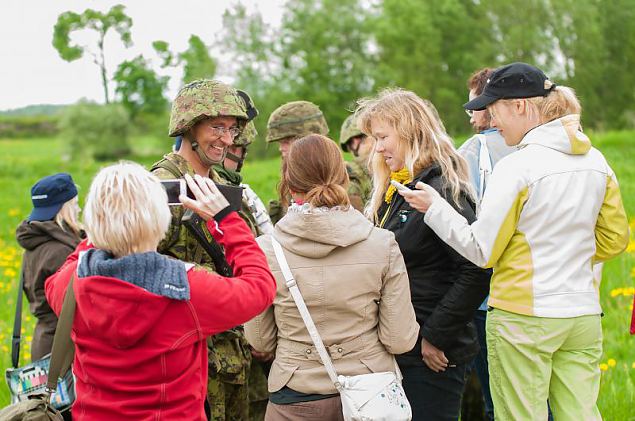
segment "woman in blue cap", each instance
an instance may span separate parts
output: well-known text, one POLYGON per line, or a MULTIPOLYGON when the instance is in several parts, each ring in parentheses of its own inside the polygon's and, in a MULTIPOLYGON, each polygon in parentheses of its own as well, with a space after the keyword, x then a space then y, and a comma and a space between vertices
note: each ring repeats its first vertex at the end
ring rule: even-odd
POLYGON ((75 249, 81 238, 82 233, 78 218, 80 210, 78 203, 77 189, 70 175, 65 173, 58 173, 39 180, 31 189, 33 209, 27 220, 23 221, 17 229, 16 238, 21 247, 25 249, 22 266, 22 271, 24 278, 24 290, 30 304, 30 310, 37 319, 31 347, 31 355, 33 362, 50 353, 57 322, 57 318, 46 301, 44 290, 44 283, 47 277, 55 273, 71 252, 75 249))

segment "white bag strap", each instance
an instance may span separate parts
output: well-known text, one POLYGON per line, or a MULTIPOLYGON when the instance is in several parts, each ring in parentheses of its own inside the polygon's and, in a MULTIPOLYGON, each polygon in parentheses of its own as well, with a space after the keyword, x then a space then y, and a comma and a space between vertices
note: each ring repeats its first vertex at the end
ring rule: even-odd
POLYGON ((292 296, 305 324, 322 362, 325 367, 330 378, 338 391, 343 388, 338 380, 336 372, 331 359, 325 348, 322 340, 312 319, 291 271, 289 267, 281 245, 275 238, 271 237, 272 245, 279 265, 285 279, 286 284, 292 296))
POLYGON ((477 207, 480 208, 480 203, 483 197, 488 178, 492 171, 491 157, 490 156, 487 144, 487 140, 486 136, 482 134, 478 134, 477 137, 480 143, 479 154, 479 194, 477 200, 477 207))

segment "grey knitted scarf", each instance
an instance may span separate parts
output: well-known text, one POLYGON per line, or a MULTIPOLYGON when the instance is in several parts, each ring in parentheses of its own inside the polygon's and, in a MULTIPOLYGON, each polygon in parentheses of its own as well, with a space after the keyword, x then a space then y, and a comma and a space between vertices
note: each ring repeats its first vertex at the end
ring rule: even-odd
POLYGON ((81 255, 78 270, 78 277, 101 276, 116 278, 133 284, 155 294, 178 300, 190 300, 190 291, 186 268, 183 262, 169 258, 156 252, 137 253, 119 258, 115 258, 105 250, 91 249, 81 255))

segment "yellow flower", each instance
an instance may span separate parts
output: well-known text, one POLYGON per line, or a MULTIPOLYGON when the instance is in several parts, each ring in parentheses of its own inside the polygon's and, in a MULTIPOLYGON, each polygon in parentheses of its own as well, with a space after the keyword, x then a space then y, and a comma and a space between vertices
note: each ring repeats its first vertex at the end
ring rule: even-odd
POLYGON ((612 298, 613 298, 621 294, 622 294, 623 288, 615 288, 617 289, 613 289, 610 294, 612 298))
POLYGON ((600 366, 599 365, 601 371, 606 371, 608 369, 608 365, 604 363, 601 363, 600 366))
POLYGON ((16 276, 16 274, 17 274, 15 270, 11 268, 7 268, 6 270, 5 268, 3 275, 12 278, 16 276))
POLYGON ((632 368, 635 369, 635 362, 632 363, 632 368))
POLYGON ((616 360, 611 358, 607 361, 608 365, 608 366, 612 368, 616 366, 616 360))
MULTIPOLYGON (((31 337, 30 335, 26 337, 26 339, 27 343, 28 343, 32 342, 32 338, 33 340, 32 335, 31 337)), ((611 359, 610 361, 609 359, 609 365, 610 363, 611 359)))
POLYGON ((19 209, 13 208, 9 210, 8 215, 12 217, 18 216, 19 214, 19 209))

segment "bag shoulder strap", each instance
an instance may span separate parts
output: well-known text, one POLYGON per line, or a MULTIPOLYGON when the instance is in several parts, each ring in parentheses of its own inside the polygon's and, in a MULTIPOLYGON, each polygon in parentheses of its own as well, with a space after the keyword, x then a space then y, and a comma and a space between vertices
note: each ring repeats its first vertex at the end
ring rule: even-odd
POLYGON ((271 239, 273 248, 279 265, 284 277, 287 286, 301 315, 322 362, 325 367, 330 378, 338 391, 343 388, 338 380, 336 372, 331 359, 326 349, 308 310, 285 257, 282 247, 278 241, 272 235, 271 239))
POLYGON ((22 309, 23 297, 24 275, 24 271, 22 267, 20 274, 20 277, 17 296, 14 323, 13 333, 12 338, 12 351, 11 355, 13 367, 18 369, 19 361, 20 348, 21 334, 21 323, 22 309))
POLYGON ((74 358, 74 346, 71 337, 71 331, 74 319, 76 304, 74 289, 75 274, 73 273, 69 282, 56 328, 53 341, 47 384, 47 391, 50 393, 56 390, 59 377, 65 375, 71 366, 74 358))

